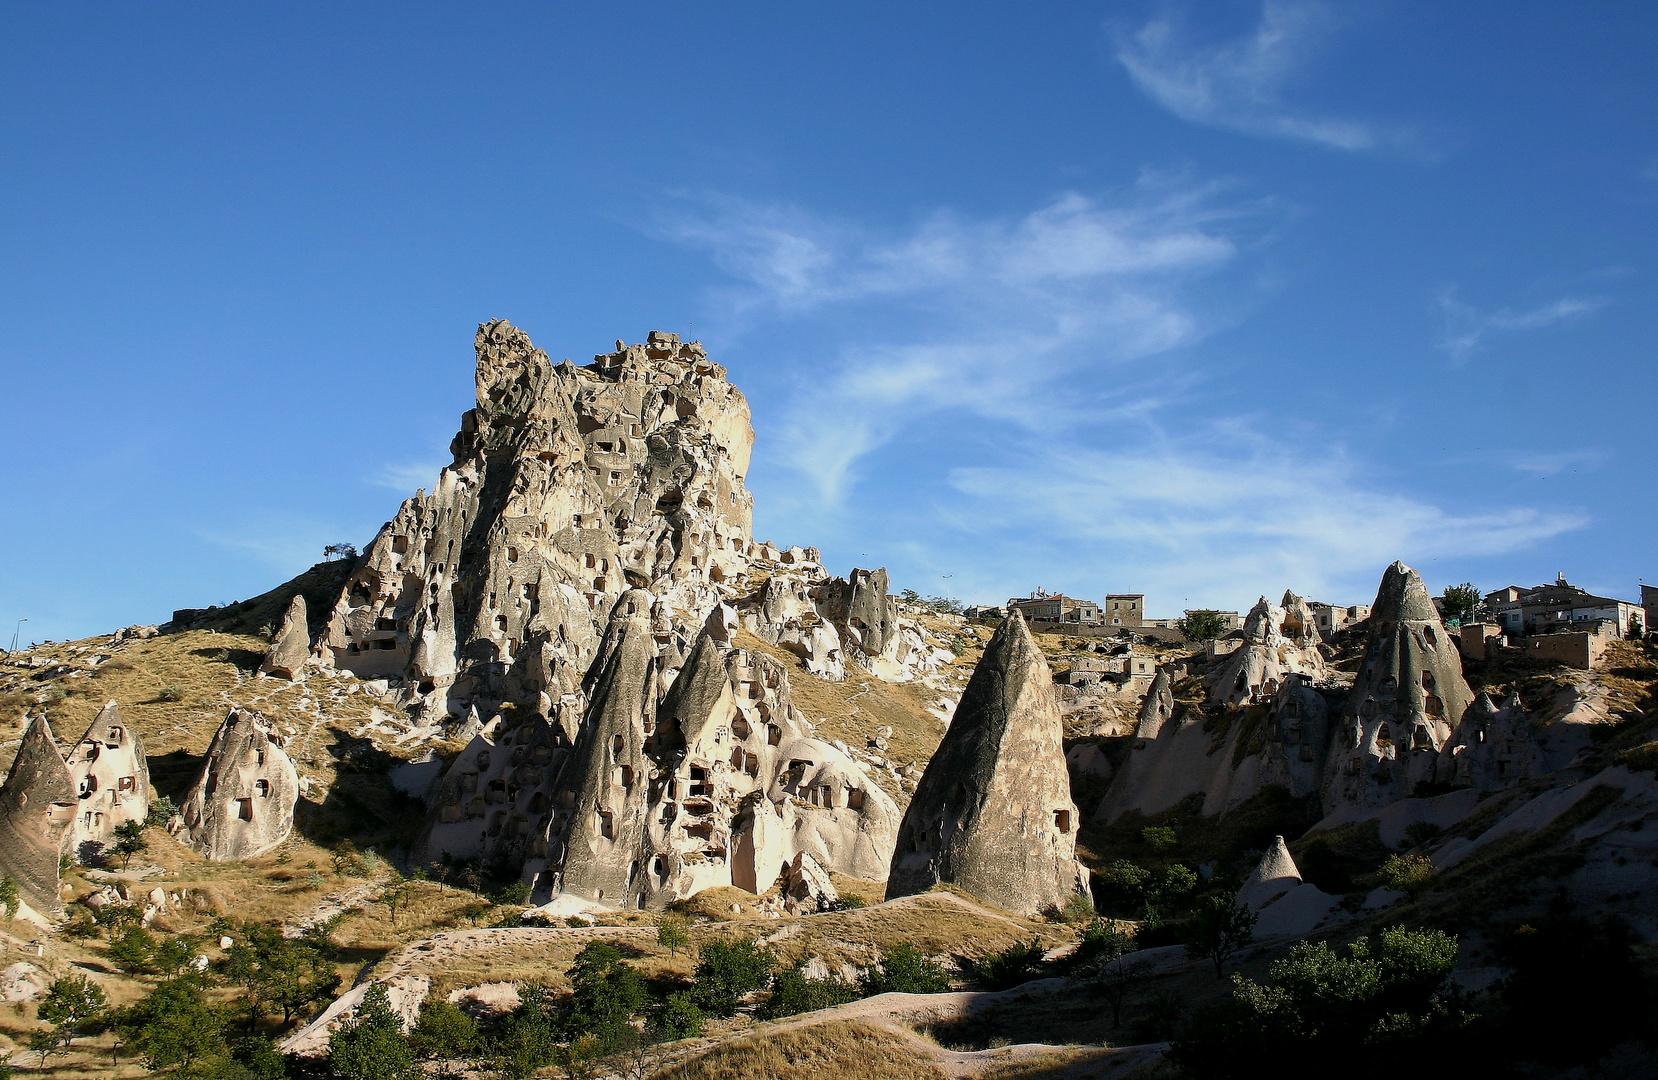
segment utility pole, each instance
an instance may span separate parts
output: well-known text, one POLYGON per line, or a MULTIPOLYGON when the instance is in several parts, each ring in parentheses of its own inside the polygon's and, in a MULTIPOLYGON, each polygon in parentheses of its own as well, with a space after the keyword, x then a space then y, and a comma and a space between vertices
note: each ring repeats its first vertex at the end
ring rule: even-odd
POLYGON ((955 575, 951 574, 940 575, 946 584, 946 599, 948 600, 952 599, 948 582, 955 575))
POLYGON ((15 629, 10 651, 15 653, 19 638, 21 625, 29 620, 26 618, 19 619, 15 629))

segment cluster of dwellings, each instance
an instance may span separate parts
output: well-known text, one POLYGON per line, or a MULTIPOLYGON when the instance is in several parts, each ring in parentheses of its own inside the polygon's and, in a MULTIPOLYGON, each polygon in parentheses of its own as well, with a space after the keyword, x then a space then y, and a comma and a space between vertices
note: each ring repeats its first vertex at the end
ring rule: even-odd
MULTIPOLYGON (((1145 594, 1108 594, 1102 604, 1037 589, 1031 597, 1008 599, 1006 611, 1020 611, 1033 631, 1058 631, 1084 636, 1095 634, 1113 635, 1124 629, 1138 631, 1176 629, 1180 618, 1151 619, 1145 616, 1145 594)), ((1325 639, 1368 618, 1370 614, 1370 605, 1341 606, 1318 602, 1311 602, 1321 635, 1325 639)), ((1190 609, 1184 615, 1201 610, 1221 617, 1224 631, 1241 630, 1246 622, 1243 614, 1234 610, 1190 609)))
POLYGON ((1464 654, 1491 656, 1501 648, 1520 647, 1536 658, 1554 660, 1587 670, 1598 664, 1611 640, 1644 635, 1658 612, 1658 589, 1642 584, 1642 604, 1596 595, 1569 583, 1562 572, 1554 582, 1529 588, 1511 586, 1486 594, 1472 615, 1459 630, 1464 654))
MULTIPOLYGON (((1527 588, 1512 585, 1485 595, 1476 616, 1481 621, 1491 621, 1502 627, 1504 633, 1514 636, 1533 636, 1586 625, 1591 622, 1605 620, 1615 624, 1619 635, 1638 635, 1651 625, 1650 614, 1639 604, 1596 595, 1568 582, 1564 573, 1560 573, 1555 582, 1527 588)), ((1650 605, 1658 600, 1658 590, 1642 585, 1642 602, 1650 605)))

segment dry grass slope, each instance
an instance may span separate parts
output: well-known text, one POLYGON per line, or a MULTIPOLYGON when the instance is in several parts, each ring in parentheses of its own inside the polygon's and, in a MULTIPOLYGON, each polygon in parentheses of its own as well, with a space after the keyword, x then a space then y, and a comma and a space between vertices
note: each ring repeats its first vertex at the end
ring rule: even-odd
POLYGON ((831 1021, 822 1024, 770 1034, 763 1032, 723 1044, 704 1055, 660 1073, 658 1080, 842 1080, 942 1080, 944 1074, 900 1036, 857 1021, 831 1021))

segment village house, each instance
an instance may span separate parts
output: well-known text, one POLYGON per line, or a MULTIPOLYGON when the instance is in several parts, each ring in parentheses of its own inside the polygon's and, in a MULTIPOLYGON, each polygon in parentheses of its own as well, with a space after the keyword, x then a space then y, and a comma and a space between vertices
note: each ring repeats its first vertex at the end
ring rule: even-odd
POLYGON ((1133 628, 1145 626, 1144 609, 1144 594, 1107 594, 1102 616, 1106 625, 1133 628))
POLYGON ((1308 605, 1315 615, 1315 622, 1322 638, 1328 640, 1333 635, 1369 618, 1371 611, 1370 605, 1359 605, 1343 606, 1310 600, 1308 605))
POLYGON ((1554 583, 1527 588, 1511 586, 1486 594, 1482 603, 1489 618, 1502 627, 1505 633, 1515 636, 1543 634, 1577 624, 1603 619, 1615 622, 1621 635, 1632 631, 1642 624, 1644 612, 1638 604, 1592 594, 1577 586, 1571 585, 1562 572, 1554 583))
POLYGON ((1061 627, 1099 627, 1102 623, 1100 607, 1091 601, 1068 597, 1062 593, 1049 595, 1037 590, 1036 594, 1027 598, 1011 598, 1006 605, 1009 612, 1019 611, 1033 630, 1061 627))

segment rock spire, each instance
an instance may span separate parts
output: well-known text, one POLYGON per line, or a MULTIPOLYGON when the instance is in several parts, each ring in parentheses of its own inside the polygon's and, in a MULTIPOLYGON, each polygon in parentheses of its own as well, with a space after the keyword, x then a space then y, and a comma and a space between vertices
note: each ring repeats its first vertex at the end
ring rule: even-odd
POLYGON ((1355 682, 1336 725, 1325 771, 1324 812, 1354 805, 1381 805, 1412 794, 1419 782, 1432 782, 1439 753, 1475 698, 1462 673, 1461 658, 1453 639, 1446 631, 1418 572, 1397 561, 1384 574, 1371 615, 1369 636, 1355 682))
POLYGON ((76 792, 45 715, 37 716, 27 729, 0 792, 0 867, 18 882, 21 899, 43 915, 58 915, 61 911, 59 864, 72 835, 77 805, 76 792))
POLYGON ((984 900, 1031 915, 1063 905, 1080 886, 1075 856, 1077 812, 1070 796, 1062 743, 1062 725, 1048 665, 1018 612, 1004 619, 974 671, 942 743, 930 761, 900 828, 886 893, 888 899, 923 892, 941 882, 951 882, 984 900))
POLYGON ((292 680, 299 676, 310 654, 310 643, 307 608, 303 595, 296 593, 289 606, 260 667, 261 672, 292 680))
POLYGON ((146 755, 138 732, 122 721, 117 704, 113 701, 105 704, 69 755, 66 764, 78 802, 74 826, 74 842, 77 846, 88 843, 109 844, 116 827, 130 821, 146 821, 149 812, 150 786, 146 755))
POLYGON ((253 858, 279 845, 290 834, 298 792, 298 777, 279 736, 273 733, 262 715, 233 707, 211 741, 200 775, 179 809, 188 843, 211 862, 253 858))

